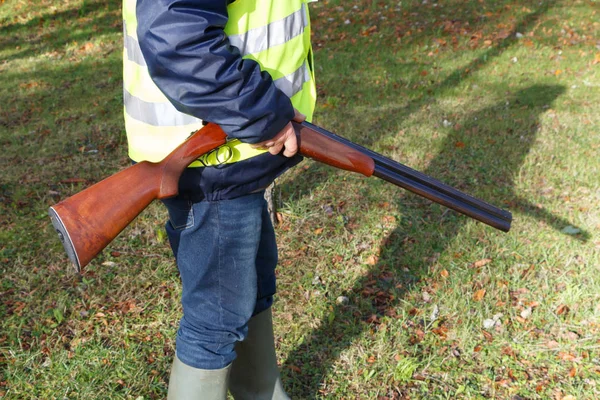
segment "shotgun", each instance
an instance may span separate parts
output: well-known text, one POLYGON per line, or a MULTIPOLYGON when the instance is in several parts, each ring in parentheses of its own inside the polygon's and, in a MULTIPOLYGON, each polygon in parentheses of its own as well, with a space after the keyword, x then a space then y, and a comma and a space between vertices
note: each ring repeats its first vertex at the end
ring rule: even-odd
MULTIPOLYGON (((78 273, 155 199, 163 199, 177 195, 179 178, 187 166, 204 154, 213 150, 226 142, 226 135, 219 126, 210 123, 194 133, 159 163, 145 161, 137 163, 50 207, 49 212, 50 218, 70 260, 78 273)), ((457 211, 502 231, 508 232, 512 219, 511 213, 461 192, 426 175, 307 122, 293 123, 299 140, 299 151, 302 155, 337 168, 359 173, 367 177, 375 176, 457 211)))

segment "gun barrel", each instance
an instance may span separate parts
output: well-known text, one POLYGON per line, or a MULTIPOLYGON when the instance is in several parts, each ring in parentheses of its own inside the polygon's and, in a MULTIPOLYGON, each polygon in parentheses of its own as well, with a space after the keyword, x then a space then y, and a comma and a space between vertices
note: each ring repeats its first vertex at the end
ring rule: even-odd
POLYGON ((421 196, 468 216, 504 232, 509 232, 511 224, 510 221, 500 217, 495 213, 491 213, 475 206, 469 203, 448 195, 440 191, 434 191, 428 186, 379 165, 376 165, 374 175, 379 178, 406 189, 421 196))
POLYGON ((374 175, 389 182, 464 214, 505 232, 509 231, 512 219, 511 213, 462 192, 427 175, 381 155, 340 136, 304 121, 303 124, 327 137, 354 149, 372 158, 375 164, 374 175))

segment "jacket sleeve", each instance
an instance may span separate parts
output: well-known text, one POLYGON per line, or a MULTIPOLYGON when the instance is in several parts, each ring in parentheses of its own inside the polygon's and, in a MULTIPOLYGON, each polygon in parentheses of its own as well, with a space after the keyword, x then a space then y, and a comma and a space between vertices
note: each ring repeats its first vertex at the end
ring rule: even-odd
POLYGON ((230 136, 248 143, 256 143, 272 138, 294 117, 294 110, 289 98, 275 86, 269 74, 261 71, 258 63, 253 60, 243 59, 238 49, 231 45, 224 31, 228 18, 225 0, 138 0, 136 10, 138 24, 137 33, 140 46, 151 76, 156 85, 179 111, 219 125, 230 136))

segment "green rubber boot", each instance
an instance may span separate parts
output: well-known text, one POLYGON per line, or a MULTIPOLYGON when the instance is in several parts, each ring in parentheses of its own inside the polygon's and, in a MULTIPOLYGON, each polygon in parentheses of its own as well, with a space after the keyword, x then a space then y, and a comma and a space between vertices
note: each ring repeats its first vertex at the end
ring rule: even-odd
POLYGON ((171 370, 168 391, 168 400, 225 400, 227 395, 227 385, 231 364, 223 369, 213 370, 207 370, 195 368, 184 364, 176 355, 171 370))
POLYGON ((235 348, 237 356, 232 365, 229 383, 229 389, 235 400, 291 400, 282 387, 275 351, 271 309, 270 308, 251 318, 248 324, 248 335, 244 341, 237 343, 235 348))

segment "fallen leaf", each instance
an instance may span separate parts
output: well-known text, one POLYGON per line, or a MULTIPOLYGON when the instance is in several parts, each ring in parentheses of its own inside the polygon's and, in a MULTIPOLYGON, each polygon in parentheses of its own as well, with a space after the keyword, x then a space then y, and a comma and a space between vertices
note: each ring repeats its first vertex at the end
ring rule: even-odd
POLYGON ((566 352, 559 352, 557 356, 559 359, 567 361, 574 361, 576 358, 576 356, 570 353, 566 352))
POLYGON ((22 311, 26 306, 27 305, 26 303, 17 301, 17 302, 14 303, 16 306, 13 311, 16 314, 20 316, 22 311))
POLYGON ((445 278, 448 278, 449 274, 447 270, 445 269, 443 269, 440 273, 441 276, 445 278))
POLYGON ((416 337, 418 338, 419 342, 423 340, 425 335, 424 331, 417 329, 415 332, 416 337))
POLYGON ((393 216, 388 215, 383 217, 383 222, 387 224, 392 224, 396 222, 396 218, 393 216))
POLYGON ((529 39, 526 39, 522 42, 524 46, 530 48, 534 47, 534 43, 533 41, 529 39))
POLYGON ((446 339, 448 331, 448 328, 442 325, 443 326, 437 327, 439 328, 432 329, 432 333, 436 334, 438 336, 443 339, 446 339))
POLYGON ((277 212, 276 215, 277 221, 280 225, 281 224, 284 222, 284 214, 280 213, 282 212, 277 212))
POLYGON ((481 289, 477 291, 476 291, 473 296, 473 300, 476 301, 481 301, 484 297, 486 293, 486 289, 481 289))
POLYGON ((558 315, 561 315, 569 313, 570 309, 568 306, 563 304, 564 305, 560 305, 556 310, 556 314, 558 315))
POLYGON ((509 346, 505 346, 504 348, 503 346, 501 353, 504 355, 506 355, 516 359, 516 355, 513 349, 509 346))
POLYGON ((367 265, 376 265, 378 261, 378 257, 374 255, 372 255, 368 257, 367 262, 366 260, 367 265))
POLYGON ((544 385, 541 383, 537 385, 535 389, 538 393, 542 392, 544 389, 544 385))
POLYGON ((490 342, 494 341, 492 340, 494 339, 492 334, 484 330, 482 330, 482 332, 486 341, 490 342))
POLYGON ((373 26, 372 26, 362 32, 361 35, 367 37, 365 36, 369 36, 372 34, 377 31, 378 27, 375 25, 373 26))
POLYGON ((293 371, 297 373, 302 373, 302 372, 301 368, 298 367, 294 365, 290 365, 289 368, 293 371))
POLYGON ((566 332, 564 335, 560 335, 562 336, 570 341, 575 341, 580 339, 580 335, 577 333, 572 331, 568 331, 570 332, 566 332))
POLYGON ((469 265, 470 268, 480 268, 490 263, 492 260, 488 258, 484 259, 482 259, 475 262, 469 265))

